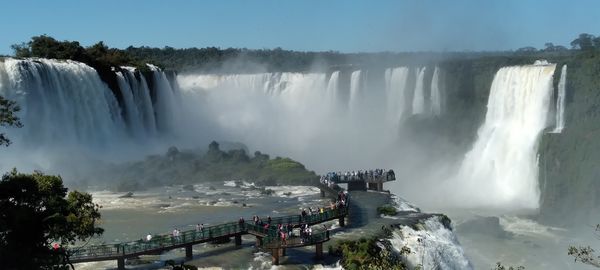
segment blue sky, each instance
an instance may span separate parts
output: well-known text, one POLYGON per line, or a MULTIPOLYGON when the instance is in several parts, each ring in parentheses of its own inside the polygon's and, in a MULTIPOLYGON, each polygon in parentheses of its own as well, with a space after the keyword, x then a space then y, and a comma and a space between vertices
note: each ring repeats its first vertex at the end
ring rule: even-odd
POLYGON ((542 47, 546 41, 567 46, 576 35, 583 32, 600 35, 600 20, 596 17, 600 8, 600 1, 588 0, 573 1, 509 0, 453 0, 339 1, 335 0, 307 1, 276 0, 252 1, 247 0, 215 1, 154 0, 54 1, 8 0, 0 2, 0 54, 11 54, 10 45, 26 41, 33 35, 47 34, 61 40, 77 40, 87 46, 101 40, 112 47, 124 48, 130 45, 160 47, 169 46, 177 48, 214 46, 223 47, 269 48, 280 47, 287 49, 310 51, 334 50, 343 52, 477 50, 505 50, 528 46, 542 47))

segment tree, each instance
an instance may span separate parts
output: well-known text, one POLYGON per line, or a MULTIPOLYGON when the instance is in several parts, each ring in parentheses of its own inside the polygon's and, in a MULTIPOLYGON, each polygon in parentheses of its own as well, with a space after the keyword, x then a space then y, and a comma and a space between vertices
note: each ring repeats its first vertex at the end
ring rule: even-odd
POLYGON ((31 53, 29 48, 29 44, 24 42, 20 44, 15 44, 11 45, 11 49, 14 51, 14 55, 17 57, 31 57, 31 53))
POLYGON ((584 33, 583 33, 579 35, 579 37, 574 40, 570 43, 573 49, 587 50, 591 50, 594 48, 594 44, 593 39, 594 41, 594 36, 590 34, 584 33))
POLYGON ((99 206, 93 203, 91 194, 74 191, 67 193, 60 176, 46 175, 40 172, 25 175, 14 170, 4 175, 0 181, 0 260, 4 269, 54 269, 58 266, 64 268, 70 264, 68 252, 64 247, 77 241, 85 241, 90 238, 103 233, 103 229, 96 226, 96 222, 100 217, 99 206), (59 244, 57 248, 52 246, 53 243, 59 244))
MULTIPOLYGON (((0 127, 23 127, 19 119, 16 115, 17 112, 20 111, 20 107, 13 101, 5 99, 3 96, 0 96, 0 127)), ((3 145, 7 146, 11 143, 5 133, 0 133, 0 146, 3 145)))
POLYGON ((567 50, 564 46, 558 45, 554 45, 553 43, 549 42, 547 43, 545 43, 545 47, 544 51, 551 52, 565 51, 567 50))
POLYGON ((536 48, 531 46, 526 46, 528 47, 523 47, 516 50, 516 52, 523 53, 529 53, 536 52, 537 50, 536 48))

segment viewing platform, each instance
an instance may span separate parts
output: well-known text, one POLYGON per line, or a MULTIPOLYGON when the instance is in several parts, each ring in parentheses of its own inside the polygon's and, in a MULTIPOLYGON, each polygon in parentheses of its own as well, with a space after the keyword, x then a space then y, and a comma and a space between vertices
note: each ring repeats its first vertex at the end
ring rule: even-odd
POLYGON ((374 170, 356 171, 343 173, 339 172, 331 172, 321 177, 321 182, 323 185, 334 184, 347 184, 348 188, 348 191, 367 191, 365 190, 383 191, 383 183, 396 180, 394 170, 389 170, 385 171, 380 169, 374 170))

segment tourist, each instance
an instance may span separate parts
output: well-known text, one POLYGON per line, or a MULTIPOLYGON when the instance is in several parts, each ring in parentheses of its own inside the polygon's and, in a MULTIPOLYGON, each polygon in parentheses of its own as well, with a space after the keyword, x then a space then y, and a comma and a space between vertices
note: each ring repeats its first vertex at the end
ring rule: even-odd
POLYGON ((245 221, 243 217, 239 217, 241 218, 238 221, 238 225, 240 229, 240 230, 244 230, 245 226, 243 225, 245 225, 245 221))
POLYGON ((280 232, 280 236, 282 241, 282 245, 287 245, 286 238, 286 234, 284 232, 280 232))
POLYGON ((178 232, 177 228, 175 228, 172 233, 172 238, 174 241, 178 241, 178 232))

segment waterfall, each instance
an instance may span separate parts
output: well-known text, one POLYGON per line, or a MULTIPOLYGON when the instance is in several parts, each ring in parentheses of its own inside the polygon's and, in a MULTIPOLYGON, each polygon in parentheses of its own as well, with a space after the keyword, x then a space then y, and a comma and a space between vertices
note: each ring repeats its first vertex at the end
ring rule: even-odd
POLYGON ((564 115, 565 103, 566 87, 567 65, 562 65, 561 73, 558 85, 558 95, 556 103, 556 126, 552 133, 561 133, 564 128, 565 124, 564 115))
POLYGON ((336 103, 338 102, 339 96, 338 98, 339 84, 339 71, 336 71, 331 74, 328 84, 327 89, 328 98, 331 102, 336 103))
POLYGON ((416 83, 413 100, 412 106, 413 106, 412 114, 421 114, 425 112, 424 86, 424 77, 426 69, 426 67, 421 67, 423 68, 419 68, 417 72, 416 83))
POLYGON ((360 93, 361 89, 361 70, 357 70, 357 71, 352 72, 351 76, 350 89, 350 94, 349 105, 350 111, 355 112, 362 102, 361 103, 361 98, 363 98, 360 93))
MULTIPOLYGON (((536 157, 539 137, 541 132, 546 126, 552 91, 552 81, 555 65, 530 65, 526 66, 503 67, 497 72, 492 83, 487 108, 485 121, 478 131, 477 139, 472 148, 466 155, 457 176, 457 180, 462 190, 456 199, 459 204, 470 206, 534 208, 538 207, 539 191, 537 177, 536 157)), ((456 187, 456 182, 451 185, 456 187)))
POLYGON ((125 116, 127 124, 130 130, 135 136, 140 137, 145 136, 145 131, 143 127, 143 122, 139 111, 134 101, 133 91, 130 86, 122 72, 116 72, 119 89, 125 105, 125 116))
POLYGON ((156 99, 154 102, 155 113, 156 117, 157 127, 162 133, 172 133, 178 126, 178 117, 177 113, 180 101, 178 101, 177 94, 166 77, 165 73, 155 66, 148 64, 153 73, 154 86, 156 95, 156 99))
POLYGON ((156 121, 149 88, 147 83, 145 77, 138 73, 139 77, 136 77, 135 68, 123 67, 123 71, 124 77, 132 92, 135 105, 137 109, 140 121, 148 137, 153 137, 157 134, 156 125, 156 121))
POLYGON ((18 103, 22 110, 19 114, 25 127, 13 131, 15 140, 31 146, 73 142, 98 146, 106 145, 113 138, 123 138, 125 134, 125 123, 118 102, 109 88, 104 84, 95 70, 87 65, 73 61, 59 61, 43 59, 25 60, 9 59, 4 60, 2 72, 6 80, 0 91, 6 98, 14 100, 18 103))
POLYGON ((442 99, 440 89, 439 75, 440 71, 437 65, 434 70, 434 71, 431 82, 431 93, 430 97, 431 103, 431 111, 432 115, 436 116, 440 116, 442 112, 442 99))
POLYGON ((385 74, 386 84, 386 89, 387 111, 388 118, 391 123, 399 123, 403 116, 406 111, 407 106, 406 102, 408 85, 407 86, 409 71, 408 67, 397 67, 399 68, 387 69, 385 74))
MULTIPOLYGON (((164 128, 164 122, 173 122, 172 118, 167 117, 177 114, 180 109, 175 105, 177 100, 176 81, 170 82, 163 71, 153 67, 153 89, 149 88, 145 78, 141 73, 130 67, 123 67, 115 73, 118 88, 111 90, 94 69, 80 62, 43 59, 18 59, 6 58, 0 64, 0 94, 18 103, 22 110, 19 114, 24 127, 20 129, 9 129, 9 135, 15 142, 14 149, 23 149, 20 147, 36 148, 50 146, 73 146, 77 148, 97 150, 136 144, 150 138, 155 138, 157 134, 157 119, 161 119, 164 128), (152 104, 151 92, 157 92, 157 106, 152 104)), ((172 132, 174 128, 170 127, 164 132, 172 132)))

